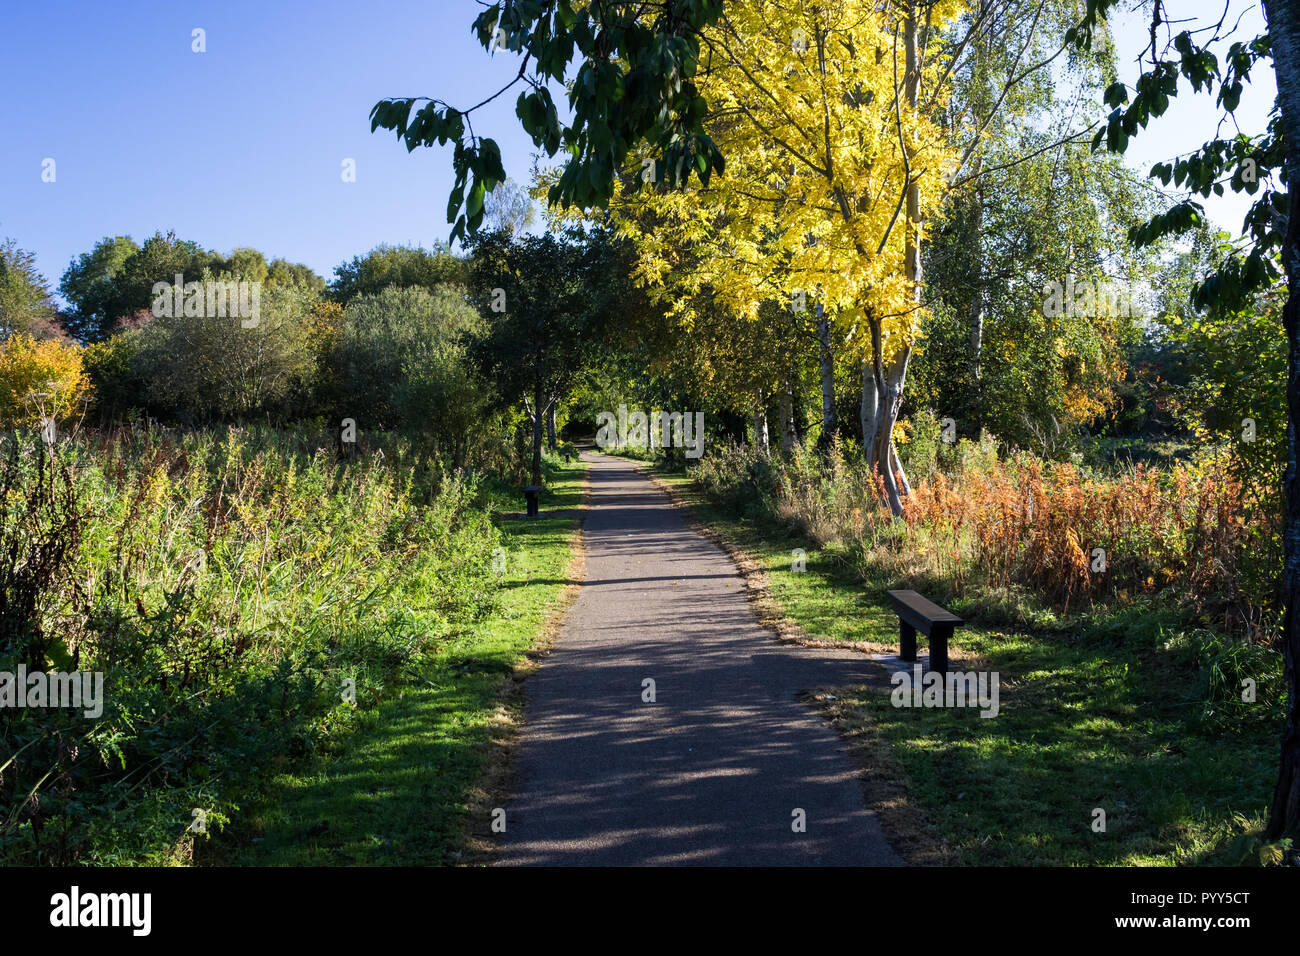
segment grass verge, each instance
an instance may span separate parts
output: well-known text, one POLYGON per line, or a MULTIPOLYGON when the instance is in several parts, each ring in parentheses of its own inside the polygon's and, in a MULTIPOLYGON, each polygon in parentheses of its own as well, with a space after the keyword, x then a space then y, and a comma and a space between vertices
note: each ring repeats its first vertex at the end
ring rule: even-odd
POLYGON ((518 714, 518 680, 545 642, 575 578, 586 465, 578 463, 554 463, 537 521, 524 520, 509 510, 521 504, 508 489, 498 489, 492 500, 504 541, 506 564, 499 604, 490 616, 453 636, 441 647, 436 662, 391 698, 358 717, 356 729, 303 766, 283 765, 223 833, 196 850, 195 863, 244 866, 445 865, 484 861, 489 849, 479 834, 506 778, 507 752, 518 714))

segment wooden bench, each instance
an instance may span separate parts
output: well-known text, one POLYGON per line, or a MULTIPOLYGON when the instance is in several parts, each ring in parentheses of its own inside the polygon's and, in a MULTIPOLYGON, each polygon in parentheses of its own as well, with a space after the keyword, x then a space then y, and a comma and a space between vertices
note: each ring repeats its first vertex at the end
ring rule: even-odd
POLYGON ((930 670, 946 674, 948 667, 947 643, 955 628, 964 624, 962 619, 933 603, 917 592, 910 590, 891 590, 886 592, 899 619, 900 625, 900 658, 904 661, 913 662, 917 660, 917 648, 916 633, 918 629, 927 636, 930 649, 930 670))

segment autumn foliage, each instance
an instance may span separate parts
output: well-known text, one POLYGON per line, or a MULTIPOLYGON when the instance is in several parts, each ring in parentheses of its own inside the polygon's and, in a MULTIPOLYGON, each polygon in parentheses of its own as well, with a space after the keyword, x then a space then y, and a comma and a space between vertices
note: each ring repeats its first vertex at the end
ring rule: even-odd
POLYGON ((1223 462, 1201 466, 1178 464, 1165 471, 1138 465, 1112 476, 1093 476, 1071 463, 1049 463, 1027 456, 950 478, 940 472, 923 479, 905 505, 904 520, 911 535, 922 551, 946 551, 950 568, 958 582, 977 574, 985 584, 1001 587, 1025 585, 1056 601, 1064 611, 1106 596, 1121 601, 1171 588, 1198 605, 1216 604, 1246 612, 1256 601, 1242 590, 1237 572, 1249 539, 1241 485, 1223 462))
POLYGON ((0 428, 36 423, 43 417, 50 417, 58 421, 68 418, 80 409, 90 390, 90 384, 82 364, 82 348, 53 339, 38 340, 29 335, 19 333, 0 343, 0 428))
POLYGON ((1279 548, 1276 488, 1244 487, 1229 453, 1157 469, 1139 464, 1106 473, 1022 453, 1000 460, 993 445, 965 441, 946 466, 933 469, 916 483, 900 521, 880 506, 871 486, 880 476, 867 474, 853 454, 766 456, 742 447, 716 448, 694 472, 707 495, 727 507, 786 525, 795 537, 851 555, 863 573, 941 596, 1022 606, 1030 603, 1063 615, 1157 599, 1163 606, 1177 605, 1233 631, 1261 636, 1268 628, 1276 583, 1268 572, 1279 548))

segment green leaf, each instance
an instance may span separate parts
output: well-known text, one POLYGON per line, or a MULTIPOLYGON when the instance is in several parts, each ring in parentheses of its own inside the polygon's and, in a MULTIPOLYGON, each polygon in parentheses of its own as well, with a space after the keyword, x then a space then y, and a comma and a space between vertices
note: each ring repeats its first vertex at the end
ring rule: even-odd
POLYGON ((485 186, 483 180, 476 178, 473 186, 470 192, 466 206, 466 212, 470 218, 480 217, 482 213, 485 193, 485 186))

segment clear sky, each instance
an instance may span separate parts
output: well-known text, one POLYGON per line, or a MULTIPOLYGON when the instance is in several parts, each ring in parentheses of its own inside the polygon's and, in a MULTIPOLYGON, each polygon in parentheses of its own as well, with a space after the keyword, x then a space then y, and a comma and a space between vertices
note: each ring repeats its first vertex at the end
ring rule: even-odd
MULTIPOLYGON (((451 184, 450 147, 407 151, 390 132, 370 132, 368 114, 375 101, 389 95, 431 95, 468 107, 512 75, 508 58, 491 59, 469 34, 479 7, 473 0, 49 0, 0 0, 0 232, 37 254, 39 266, 54 286, 71 259, 108 234, 130 234, 139 242, 160 229, 225 253, 239 244, 309 265, 328 279, 337 264, 382 242, 430 244, 449 237, 445 205, 451 184), (206 53, 191 52, 193 28, 206 30, 206 53), (356 160, 356 183, 342 182, 343 159, 356 160), (55 183, 41 182, 42 162, 55 159, 55 183)), ((514 118, 514 92, 476 115, 475 128, 501 143, 508 174, 527 183, 534 147, 514 118)))
MULTIPOLYGON (((1185 81, 1164 116, 1155 120, 1130 143, 1125 160, 1145 174, 1156 162, 1167 162, 1194 149, 1216 135, 1229 138, 1237 132, 1229 123, 1218 129, 1213 125, 1219 114, 1212 95, 1193 95, 1185 81)), ((1222 68, 1226 51, 1232 42, 1249 40, 1264 30, 1264 21, 1259 0, 1172 0, 1164 6, 1175 19, 1169 30, 1174 34, 1214 24, 1223 16, 1227 27, 1238 24, 1237 34, 1212 46, 1222 68)), ((1264 131, 1277 92, 1271 61, 1263 61, 1252 71, 1252 82, 1245 90, 1236 114, 1241 131, 1254 136, 1264 131)), ((1135 61, 1149 43, 1150 14, 1144 10, 1124 12, 1114 18, 1112 31, 1119 57, 1120 77, 1132 86, 1139 73, 1135 61)), ((1240 234, 1243 218, 1255 198, 1225 191, 1225 197, 1202 200, 1208 214, 1217 225, 1235 235, 1240 234)), ((1196 34, 1197 40, 1208 41, 1210 34, 1196 34)), ((1162 44, 1166 38, 1163 32, 1157 36, 1162 44)))
MULTIPOLYGON (((130 234, 139 242, 160 229, 225 253, 240 244, 308 265, 328 279, 338 263, 383 242, 429 245, 450 235, 444 212, 450 185, 450 148, 407 151, 391 134, 369 132, 368 111, 384 95, 430 95, 460 106, 474 104, 509 79, 518 61, 490 58, 470 35, 469 26, 481 6, 472 0, 48 0, 0 0, 0 232, 36 254, 39 266, 54 286, 71 259, 108 234, 130 234), (356 160, 356 183, 345 183, 341 177, 344 159, 356 160), (206 53, 192 52, 193 29, 205 30, 206 53), (55 182, 41 181, 45 159, 55 160, 55 182)), ((1186 103, 1132 147, 1134 163, 1144 169, 1204 140, 1207 104, 1186 103)), ((513 117, 515 92, 508 93, 475 116, 476 131, 499 140, 510 176, 527 182, 534 148, 513 117)), ((1256 130, 1272 101, 1271 74, 1248 104, 1256 130)), ((1121 51, 1129 62, 1140 47, 1140 32, 1129 18, 1118 32, 1121 51)), ((1212 210, 1224 227, 1239 229, 1242 204, 1226 202, 1212 210)), ((1221 0, 1175 0, 1173 7, 1195 13, 1221 9, 1221 0)), ((1233 0, 1233 10, 1257 10, 1255 0, 1233 0)))

